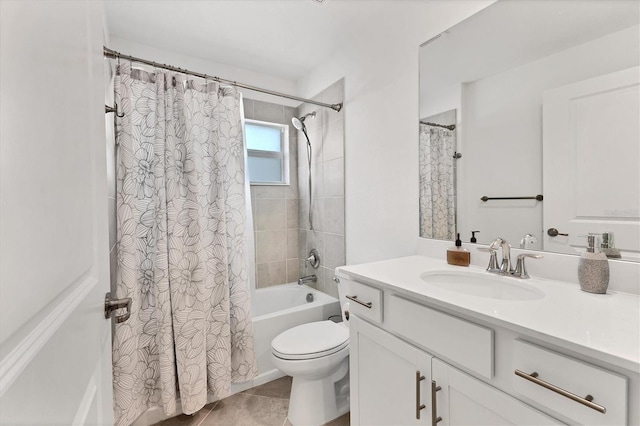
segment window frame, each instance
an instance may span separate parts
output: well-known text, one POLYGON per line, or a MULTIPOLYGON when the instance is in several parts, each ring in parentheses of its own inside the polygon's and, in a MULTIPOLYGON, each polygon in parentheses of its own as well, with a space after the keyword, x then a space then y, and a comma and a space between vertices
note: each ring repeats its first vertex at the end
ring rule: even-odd
MULTIPOLYGON (((284 185, 290 185, 289 148, 289 126, 286 124, 249 119, 245 119, 245 129, 247 124, 258 126, 276 128, 280 130, 280 152, 249 149, 247 140, 247 168, 249 163, 249 157, 260 158, 272 158, 281 159, 281 173, 282 179, 279 181, 259 181, 255 182, 251 180, 251 174, 249 169, 249 175, 250 185, 267 185, 271 186, 284 185)), ((246 130, 245 132, 245 141, 246 139, 246 130)))

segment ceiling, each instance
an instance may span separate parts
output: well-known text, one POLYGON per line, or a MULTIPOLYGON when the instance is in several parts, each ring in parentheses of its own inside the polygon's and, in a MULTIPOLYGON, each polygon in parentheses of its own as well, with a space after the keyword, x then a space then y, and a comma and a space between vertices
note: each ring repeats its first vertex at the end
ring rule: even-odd
POLYGON ((228 65, 294 81, 298 80, 329 57, 339 43, 347 43, 356 34, 365 34, 376 29, 376 21, 385 16, 384 8, 399 7, 399 2, 382 1, 376 2, 364 2, 337 0, 326 0, 322 3, 312 0, 224 0, 202 1, 130 0, 105 0, 107 25, 111 36, 228 65))

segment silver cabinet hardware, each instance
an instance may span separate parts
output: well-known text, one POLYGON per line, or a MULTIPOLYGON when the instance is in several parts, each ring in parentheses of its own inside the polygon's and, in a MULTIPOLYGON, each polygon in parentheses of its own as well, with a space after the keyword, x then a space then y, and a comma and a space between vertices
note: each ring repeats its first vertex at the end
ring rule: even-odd
POLYGON ((567 233, 561 233, 555 228, 550 228, 547 230, 547 234, 551 237, 562 236, 569 236, 569 234, 567 233))
POLYGON ((514 372, 516 375, 563 396, 588 407, 601 413, 606 413, 606 408, 593 402, 593 398, 590 394, 584 397, 579 396, 538 378, 538 373, 534 372, 529 374, 517 369, 514 372))
POLYGON ((340 283, 340 281, 338 277, 333 277, 332 280, 338 284, 340 283))
POLYGON ((132 301, 131 298, 113 299, 111 298, 111 294, 109 291, 105 296, 105 318, 107 319, 111 318, 113 311, 119 309, 126 308, 126 313, 123 315, 119 315, 115 316, 116 323, 121 323, 126 321, 130 318, 131 314, 131 305, 132 301))
POLYGON ((346 295, 346 298, 355 302, 370 309, 372 308, 372 302, 364 302, 358 299, 356 295, 350 296, 352 295, 346 295))
POLYGON ((436 385, 438 384, 434 381, 431 382, 431 387, 432 393, 431 391, 432 409, 432 426, 436 426, 436 424, 442 420, 442 417, 437 416, 437 411, 436 392, 440 391, 441 387, 436 385))
POLYGON ((416 420, 420 420, 420 413, 422 409, 426 408, 426 404, 421 404, 421 381, 425 380, 425 376, 421 375, 420 371, 416 371, 416 420))

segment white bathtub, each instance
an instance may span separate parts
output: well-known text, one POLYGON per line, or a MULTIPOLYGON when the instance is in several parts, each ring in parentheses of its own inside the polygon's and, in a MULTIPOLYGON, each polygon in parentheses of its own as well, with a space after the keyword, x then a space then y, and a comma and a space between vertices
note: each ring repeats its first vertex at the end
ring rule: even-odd
POLYGON ((257 377, 251 381, 232 385, 231 393, 236 393, 270 381, 283 376, 281 372, 274 367, 271 361, 271 341, 280 333, 294 326, 310 322, 325 320, 334 315, 341 315, 340 305, 337 299, 307 286, 291 283, 288 284, 259 289, 252 293, 252 309, 254 332, 254 343, 259 373, 257 377), (307 302, 307 294, 313 294, 313 302, 307 302))

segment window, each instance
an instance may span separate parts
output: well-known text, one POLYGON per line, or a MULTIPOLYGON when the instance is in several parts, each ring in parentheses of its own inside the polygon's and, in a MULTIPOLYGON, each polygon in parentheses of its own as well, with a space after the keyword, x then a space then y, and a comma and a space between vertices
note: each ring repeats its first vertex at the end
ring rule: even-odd
POLYGON ((289 184, 289 178, 288 125, 245 119, 245 138, 247 146, 250 184, 277 185, 282 185, 289 184))

